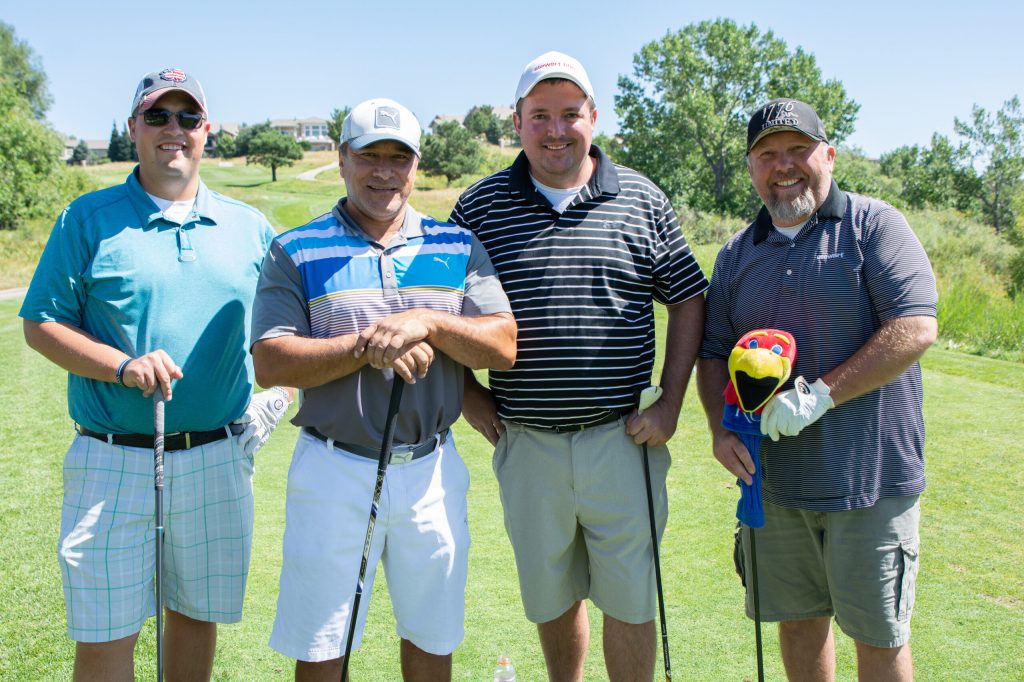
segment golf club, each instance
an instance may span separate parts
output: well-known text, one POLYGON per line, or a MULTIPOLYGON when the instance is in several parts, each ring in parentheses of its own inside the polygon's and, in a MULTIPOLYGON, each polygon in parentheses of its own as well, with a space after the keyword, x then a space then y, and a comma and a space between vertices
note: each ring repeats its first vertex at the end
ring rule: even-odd
POLYGON ((157 388, 153 396, 154 404, 154 477, 155 499, 155 559, 156 563, 155 578, 156 624, 157 682, 163 682, 163 600, 162 591, 163 569, 163 544, 164 534, 162 505, 164 482, 164 429, 165 401, 161 389, 157 388))
POLYGON ((755 529, 748 526, 749 531, 751 554, 752 588, 754 607, 755 634, 756 648, 756 657, 758 682, 764 682, 762 636, 762 631, 760 615, 758 576, 756 554, 755 529))
MULTIPOLYGON (((663 655, 666 681, 670 681, 672 677, 668 641, 659 552, 649 463, 648 448, 646 442, 642 445, 646 491, 654 561, 663 655)), ((661 387, 651 386, 641 392, 637 411, 639 415, 652 405, 661 397, 662 391, 661 387)))
POLYGON ((405 383, 401 377, 394 375, 393 383, 378 463, 377 475, 372 500, 353 604, 349 617, 349 625, 343 659, 341 681, 346 682, 351 650, 361 598, 363 592, 366 569, 386 470, 389 463, 394 433, 394 427, 405 383))

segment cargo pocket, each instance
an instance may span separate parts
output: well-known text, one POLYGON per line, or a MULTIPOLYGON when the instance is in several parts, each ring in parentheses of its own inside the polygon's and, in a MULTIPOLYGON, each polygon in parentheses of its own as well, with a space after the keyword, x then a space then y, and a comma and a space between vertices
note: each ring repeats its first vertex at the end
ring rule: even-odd
POLYGON ((741 581, 742 586, 746 587, 743 551, 741 529, 741 523, 737 522, 734 533, 733 558, 735 570, 741 581))
POLYGON ((897 621, 902 622, 910 621, 915 597, 916 580, 919 563, 919 539, 902 540, 899 549, 898 559, 901 563, 900 570, 900 575, 897 583, 899 592, 896 596, 897 614, 897 621))

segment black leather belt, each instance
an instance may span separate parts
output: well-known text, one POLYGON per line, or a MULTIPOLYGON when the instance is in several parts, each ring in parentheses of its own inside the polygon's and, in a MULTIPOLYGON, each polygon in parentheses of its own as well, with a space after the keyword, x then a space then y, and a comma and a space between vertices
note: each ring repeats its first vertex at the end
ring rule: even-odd
MULTIPOLYGON (((178 432, 165 434, 164 447, 166 451, 185 450, 218 441, 228 437, 241 434, 244 429, 244 425, 236 424, 229 424, 224 427, 208 431, 178 432)), ((76 430, 82 435, 123 447, 154 448, 154 435, 140 434, 110 434, 91 431, 79 425, 76 430)))
MULTIPOLYGON (((420 444, 401 444, 393 446, 389 462, 391 464, 399 464, 415 460, 430 454, 438 447, 446 442, 449 435, 450 430, 446 429, 420 444)), ((380 450, 367 446, 337 441, 333 441, 333 447, 376 461, 380 456, 380 450)), ((326 435, 311 427, 302 427, 306 432, 318 439, 325 442, 330 440, 326 435)))
POLYGON ((532 428, 560 433, 581 431, 586 429, 616 421, 632 412, 632 408, 627 408, 619 411, 613 411, 608 413, 596 421, 583 424, 540 426, 529 425, 528 428, 532 428))

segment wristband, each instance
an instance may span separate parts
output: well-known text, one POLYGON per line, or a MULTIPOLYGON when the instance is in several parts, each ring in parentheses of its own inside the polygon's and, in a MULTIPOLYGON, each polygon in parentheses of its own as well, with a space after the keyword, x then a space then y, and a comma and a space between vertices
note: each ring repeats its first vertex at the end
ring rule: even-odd
POLYGON ((119 365, 116 370, 115 375, 115 383, 121 386, 125 386, 123 379, 124 370, 129 363, 133 358, 125 358, 119 365))

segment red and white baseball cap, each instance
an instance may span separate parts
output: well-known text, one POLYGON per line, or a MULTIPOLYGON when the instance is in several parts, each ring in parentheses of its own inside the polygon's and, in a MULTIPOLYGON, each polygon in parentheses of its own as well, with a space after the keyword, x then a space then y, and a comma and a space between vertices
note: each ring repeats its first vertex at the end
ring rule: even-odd
POLYGON ((550 51, 539 56, 526 65, 519 81, 514 100, 514 105, 528 95, 537 84, 543 80, 554 78, 561 78, 569 80, 576 84, 590 99, 594 99, 594 92, 588 76, 581 63, 573 57, 557 51, 550 51))
POLYGON ((203 113, 207 112, 205 94, 199 81, 179 68, 167 68, 160 71, 146 74, 139 83, 133 101, 131 112, 131 116, 135 116, 140 112, 148 109, 164 94, 173 90, 179 90, 190 96, 196 103, 203 113))

